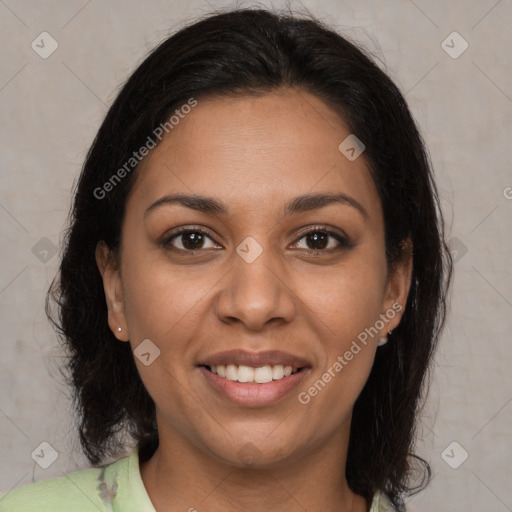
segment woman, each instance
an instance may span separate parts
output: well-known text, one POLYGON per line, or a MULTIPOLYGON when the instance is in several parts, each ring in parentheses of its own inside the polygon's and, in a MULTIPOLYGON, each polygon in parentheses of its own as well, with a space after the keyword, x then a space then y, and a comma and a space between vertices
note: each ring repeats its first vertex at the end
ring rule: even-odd
POLYGON ((111 107, 88 154, 77 188, 59 278, 49 291, 60 307, 57 325, 69 355, 70 384, 75 392, 81 445, 94 468, 15 489, 0 499, 4 511, 240 511, 307 510, 371 512, 405 509, 403 498, 428 483, 429 465, 413 454, 414 428, 429 365, 444 322, 451 267, 437 193, 424 145, 402 95, 392 82, 362 50, 315 20, 248 9, 215 14, 184 28, 158 46, 133 73, 111 107), (120 458, 125 446, 121 436, 128 431, 138 443, 130 456, 120 458), (415 484, 409 477, 422 470, 423 481, 415 484))

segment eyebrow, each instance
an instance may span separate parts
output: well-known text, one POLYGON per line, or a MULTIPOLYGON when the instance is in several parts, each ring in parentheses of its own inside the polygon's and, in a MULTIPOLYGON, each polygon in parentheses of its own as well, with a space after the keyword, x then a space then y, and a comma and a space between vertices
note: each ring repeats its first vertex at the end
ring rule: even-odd
MULTIPOLYGON (((333 203, 338 203, 352 207, 358 211, 366 221, 369 216, 365 208, 355 199, 343 193, 335 193, 333 194, 306 194, 295 198, 285 204, 284 212, 284 216, 287 216, 325 207, 333 203)), ((198 211, 209 214, 224 215, 228 215, 229 210, 226 204, 216 199, 209 197, 196 195, 174 194, 162 196, 145 210, 144 218, 151 212, 165 205, 170 205, 177 204, 198 211)))

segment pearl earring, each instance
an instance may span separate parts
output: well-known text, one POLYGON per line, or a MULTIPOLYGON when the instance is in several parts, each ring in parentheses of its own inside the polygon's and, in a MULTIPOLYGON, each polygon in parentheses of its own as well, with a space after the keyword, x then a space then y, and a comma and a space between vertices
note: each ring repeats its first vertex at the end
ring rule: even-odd
POLYGON ((388 340, 387 336, 382 336, 384 337, 380 337, 378 342, 377 345, 378 347, 385 345, 388 341, 388 340))
MULTIPOLYGON (((387 336, 380 337, 378 342, 377 345, 377 346, 381 346, 385 345, 388 341, 388 336, 386 335, 387 336)), ((388 334, 390 334, 392 333, 392 329, 391 331, 388 331, 388 334)))
POLYGON ((122 328, 120 327, 118 327, 118 332, 121 332, 122 330, 122 328))

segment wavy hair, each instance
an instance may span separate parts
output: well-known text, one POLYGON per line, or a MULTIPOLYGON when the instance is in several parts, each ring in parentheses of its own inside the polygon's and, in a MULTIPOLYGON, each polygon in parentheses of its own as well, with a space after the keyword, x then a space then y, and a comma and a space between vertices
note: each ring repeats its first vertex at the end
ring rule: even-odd
POLYGON ((81 445, 90 462, 96 465, 124 449, 121 434, 128 434, 142 446, 158 445, 154 404, 139 376, 129 344, 117 342, 107 323, 107 308, 101 277, 95 261, 95 245, 103 239, 114 252, 118 251, 126 199, 137 177, 137 167, 100 199, 94 192, 111 178, 146 141, 156 127, 164 123, 175 110, 192 98, 263 94, 286 86, 313 93, 342 117, 351 131, 366 145, 364 156, 382 204, 385 229, 385 245, 388 270, 404 256, 404 241, 409 237, 413 245, 412 281, 403 317, 386 346, 379 348, 371 373, 354 407, 345 475, 352 490, 370 499, 377 490, 386 492, 399 511, 404 509, 403 497, 424 487, 430 477, 429 465, 413 452, 417 420, 426 389, 432 357, 445 320, 453 264, 444 237, 444 221, 429 159, 421 136, 399 89, 366 51, 310 15, 296 15, 260 9, 237 9, 212 13, 174 33, 151 51, 122 87, 105 118, 89 150, 76 186, 67 226, 60 269, 48 292, 46 309, 66 353, 65 374, 72 393, 81 445), (419 484, 411 478, 419 468, 424 480, 419 484))

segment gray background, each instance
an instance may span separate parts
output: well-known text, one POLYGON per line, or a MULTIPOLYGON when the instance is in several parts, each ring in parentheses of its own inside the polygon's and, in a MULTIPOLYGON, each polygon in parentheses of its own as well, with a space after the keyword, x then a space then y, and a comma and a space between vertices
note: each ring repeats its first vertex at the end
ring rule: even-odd
MULTIPOLYGON (((441 195, 451 247, 457 252, 451 314, 441 341, 417 448, 431 463, 434 478, 428 489, 408 501, 410 511, 512 511, 512 440, 512 352, 510 348, 512 321, 512 278, 510 273, 512 194, 512 64, 512 0, 433 1, 421 0, 309 1, 289 3, 294 10, 302 6, 373 51, 405 93, 429 147, 441 195), (470 47, 455 59, 444 50, 459 53, 464 41, 448 36, 456 30, 470 47), (470 455, 456 470, 449 466, 461 463, 464 450, 470 455)), ((136 2, 0 0, 0 106, 1 116, 0 231, 2 243, 0 274, 1 370, 0 377, 0 491, 87 467, 78 445, 66 390, 58 373, 59 354, 55 336, 44 315, 45 292, 58 267, 58 254, 71 197, 70 191, 101 121, 121 84, 149 50, 169 33, 216 7, 235 6, 233 2, 175 1, 136 2), (45 60, 30 46, 45 30, 58 42, 58 49, 45 60), (49 443, 59 456, 46 470, 32 460, 31 454, 43 442, 49 443)), ((276 0, 274 7, 286 6, 276 0)))

